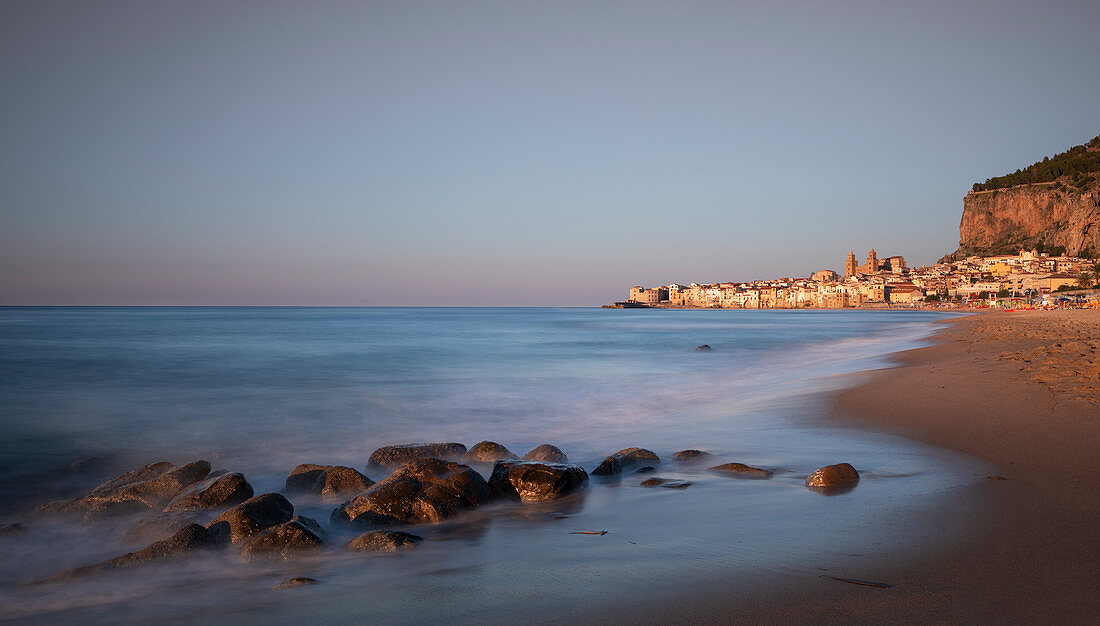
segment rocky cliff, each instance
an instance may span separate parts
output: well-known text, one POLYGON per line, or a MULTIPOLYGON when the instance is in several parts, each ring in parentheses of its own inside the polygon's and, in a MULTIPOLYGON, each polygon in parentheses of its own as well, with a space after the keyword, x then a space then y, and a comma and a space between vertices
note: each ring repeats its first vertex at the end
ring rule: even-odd
POLYGON ((1039 183, 989 191, 971 192, 964 199, 964 208, 960 226, 960 248, 952 257, 959 258, 973 254, 1007 254, 1035 248, 1048 251, 1056 251, 1063 246, 1066 254, 1077 256, 1086 249, 1094 253, 1100 252, 1100 181, 1093 179, 1082 188, 1057 183, 1039 183))

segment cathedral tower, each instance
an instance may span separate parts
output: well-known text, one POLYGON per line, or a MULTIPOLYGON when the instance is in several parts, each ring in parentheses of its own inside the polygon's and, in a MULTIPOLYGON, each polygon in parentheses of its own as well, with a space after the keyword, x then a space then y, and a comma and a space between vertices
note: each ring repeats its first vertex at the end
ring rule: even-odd
POLYGON ((866 268, 868 273, 872 273, 878 271, 879 265, 876 251, 872 248, 868 254, 867 260, 867 264, 866 268))
POLYGON ((854 276, 856 273, 856 259, 854 253, 854 251, 850 251, 847 256, 845 267, 845 276, 848 277, 854 276))

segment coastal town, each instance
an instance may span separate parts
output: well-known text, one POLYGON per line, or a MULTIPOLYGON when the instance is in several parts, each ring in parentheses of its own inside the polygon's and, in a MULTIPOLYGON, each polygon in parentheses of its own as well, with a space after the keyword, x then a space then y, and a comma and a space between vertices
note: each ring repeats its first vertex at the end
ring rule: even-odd
POLYGON ((825 268, 806 278, 782 278, 744 282, 672 284, 650 288, 639 286, 631 288, 627 299, 613 304, 610 308, 832 309, 855 308, 920 307, 979 303, 983 305, 1024 300, 1050 300, 1052 294, 1090 288, 1100 281, 1100 263, 1091 258, 1053 255, 1035 249, 1012 255, 972 256, 959 260, 944 259, 933 265, 909 268, 903 256, 880 257, 873 248, 860 265, 853 250, 848 253, 843 275, 825 268))

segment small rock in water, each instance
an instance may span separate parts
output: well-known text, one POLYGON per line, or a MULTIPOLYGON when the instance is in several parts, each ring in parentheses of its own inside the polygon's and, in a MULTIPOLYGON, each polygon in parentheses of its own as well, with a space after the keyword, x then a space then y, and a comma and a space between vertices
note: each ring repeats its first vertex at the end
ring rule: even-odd
POLYGON ((497 461, 489 481, 489 487, 495 497, 518 499, 524 502, 542 501, 564 496, 584 488, 588 481, 588 475, 583 468, 577 465, 542 463, 531 461, 497 461))
POLYGON ((712 467, 711 466, 710 470, 733 476, 749 478, 765 479, 771 477, 774 473, 770 470, 750 466, 740 463, 728 463, 712 467))
POLYGON ((10 524, 0 524, 0 536, 12 534, 16 534, 24 531, 27 529, 20 523, 14 523, 10 524))
POLYGON ((639 468, 634 471, 635 474, 640 474, 653 473, 658 471, 658 468, 651 466, 644 466, 639 468))
POLYGON ((642 486, 651 487, 659 487, 680 489, 689 487, 693 484, 690 482, 679 480, 666 479, 654 477, 643 481, 639 484, 642 486))
POLYGON ((248 560, 264 557, 290 558, 304 552, 314 550, 322 546, 324 542, 320 525, 311 518, 300 516, 290 521, 270 527, 255 534, 246 541, 242 548, 242 556, 248 560))
POLYGON ((472 447, 466 455, 466 459, 471 462, 492 463, 500 460, 511 459, 516 459, 517 456, 501 444, 489 441, 482 441, 472 447))
POLYGON ((421 458, 406 462, 389 476, 335 509, 331 518, 333 523, 351 523, 357 526, 381 526, 406 523, 439 522, 491 501, 491 494, 487 483, 483 477, 468 466, 434 458, 421 458))
POLYGON ((700 461, 712 455, 708 453, 700 450, 692 449, 684 450, 674 453, 674 459, 680 462, 687 462, 700 461))
POLYGON ((172 512, 162 512, 142 520, 138 522, 124 533, 120 539, 123 543, 142 544, 160 540, 169 537, 181 528, 193 523, 205 526, 210 519, 210 514, 199 511, 176 511, 172 512))
POLYGON ((166 505, 165 511, 214 509, 239 504, 254 496, 254 490, 242 474, 238 473, 227 473, 210 478, 186 488, 166 505))
POLYGON ((420 536, 400 531, 390 531, 379 530, 375 531, 369 531, 358 536, 347 543, 347 549, 353 551, 390 552, 413 547, 423 540, 420 536))
POLYGON ((806 486, 811 487, 832 487, 844 485, 849 485, 858 481, 860 477, 858 473, 853 466, 848 463, 840 463, 822 467, 810 474, 805 481, 806 486))
POLYGON ((713 348, 709 345, 707 344, 703 344, 698 346, 694 349, 697 351, 711 351, 712 349, 713 348))
POLYGON ((607 476, 618 475, 622 474, 622 465, 619 459, 613 456, 604 459, 599 466, 592 471, 593 475, 607 476))
POLYGON ((208 524, 207 529, 220 524, 228 526, 232 543, 240 543, 260 530, 290 521, 293 516, 294 507, 285 497, 277 493, 267 493, 252 498, 224 512, 208 524))
POLYGON ((541 444, 524 455, 524 460, 554 463, 568 463, 568 459, 565 453, 559 448, 550 444, 541 444))
POLYGON ((190 524, 180 529, 169 538, 155 542, 140 550, 96 564, 81 567, 66 571, 48 580, 51 581, 62 580, 82 575, 101 572, 139 564, 145 562, 202 550, 208 550, 220 548, 227 542, 227 538, 215 530, 211 530, 197 524, 190 524))
POLYGON ((320 481, 320 494, 326 498, 345 497, 364 492, 376 483, 353 468, 342 466, 333 466, 325 471, 320 481))
POLYGON ((368 462, 368 467, 381 467, 386 468, 393 467, 414 459, 433 458, 448 460, 463 458, 467 452, 465 444, 453 443, 420 443, 386 446, 376 449, 371 455, 368 462))
POLYGON ((306 577, 295 577, 277 584, 272 588, 275 590, 281 590, 294 587, 305 586, 319 583, 319 581, 315 579, 306 577))
POLYGON ((624 469, 628 469, 636 465, 644 464, 651 465, 659 465, 661 461, 657 454, 647 449, 636 447, 626 448, 612 455, 614 458, 618 459, 624 469))
POLYGON ((288 494, 311 493, 315 494, 320 492, 320 488, 319 483, 322 479, 325 472, 333 466, 329 465, 304 464, 300 464, 292 469, 285 482, 285 490, 288 494))
POLYGON ((160 509, 185 488, 205 478, 211 469, 208 461, 196 461, 182 466, 176 466, 167 462, 154 463, 123 474, 96 487, 83 496, 69 501, 48 503, 35 509, 33 514, 72 513, 81 513, 94 509, 98 511, 90 516, 92 520, 97 520, 101 514, 113 515, 112 507, 103 504, 107 502, 119 503, 129 501, 140 502, 153 509, 160 509))
POLYGON ((125 500, 123 501, 107 501, 99 502, 89 507, 82 516, 83 521, 88 524, 95 524, 133 516, 147 514, 154 510, 145 503, 135 500, 125 500))

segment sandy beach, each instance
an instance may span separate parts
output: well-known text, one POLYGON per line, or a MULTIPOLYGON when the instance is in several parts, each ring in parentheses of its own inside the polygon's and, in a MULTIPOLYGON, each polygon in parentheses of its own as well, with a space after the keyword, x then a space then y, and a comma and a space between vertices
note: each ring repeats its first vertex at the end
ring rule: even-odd
POLYGON ((651 621, 768 623, 1093 623, 1100 612, 1100 491, 1094 482, 1100 470, 1100 311, 989 312, 949 321, 932 346, 895 354, 899 367, 875 373, 866 384, 839 393, 831 420, 841 425, 883 431, 963 453, 988 462, 991 473, 921 514, 920 526, 929 538, 926 554, 901 559, 885 545, 876 562, 854 559, 848 571, 860 574, 857 578, 890 585, 889 589, 840 582, 828 577, 836 563, 821 563, 822 576, 799 575, 775 583, 775 592, 749 597, 707 589, 673 610, 650 614, 651 621))

